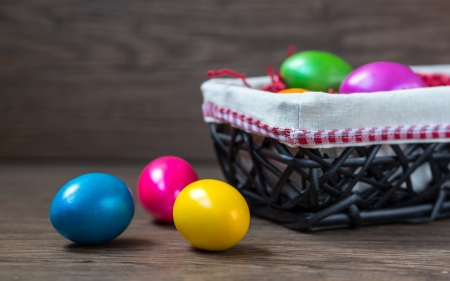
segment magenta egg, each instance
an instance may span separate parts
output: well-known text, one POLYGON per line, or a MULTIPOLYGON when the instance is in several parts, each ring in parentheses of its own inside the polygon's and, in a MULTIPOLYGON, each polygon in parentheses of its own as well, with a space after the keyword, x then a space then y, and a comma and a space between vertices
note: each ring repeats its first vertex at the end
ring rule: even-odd
POLYGON ((345 94, 375 92, 417 88, 421 87, 425 87, 424 81, 407 66, 402 64, 391 62, 374 62, 362 66, 352 71, 343 81, 340 86, 339 93, 345 94))
POLYGON ((173 208, 175 200, 181 190, 191 183, 199 179, 195 171, 189 163, 180 158, 172 156, 165 156, 156 159, 149 163, 143 170, 138 181, 137 191, 139 200, 144 209, 158 221, 165 222, 173 222, 173 208))

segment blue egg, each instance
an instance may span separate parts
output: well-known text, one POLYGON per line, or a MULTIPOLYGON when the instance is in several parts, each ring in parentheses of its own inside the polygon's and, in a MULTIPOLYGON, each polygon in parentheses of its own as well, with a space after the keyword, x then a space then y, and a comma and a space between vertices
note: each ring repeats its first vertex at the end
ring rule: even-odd
POLYGON ((50 211, 50 219, 53 226, 62 236, 74 242, 82 244, 97 244, 104 243, 113 239, 120 235, 129 225, 134 215, 135 207, 134 199, 132 193, 125 183, 119 179, 111 175, 102 173, 90 173, 76 177, 64 185, 55 196, 51 204, 50 211))

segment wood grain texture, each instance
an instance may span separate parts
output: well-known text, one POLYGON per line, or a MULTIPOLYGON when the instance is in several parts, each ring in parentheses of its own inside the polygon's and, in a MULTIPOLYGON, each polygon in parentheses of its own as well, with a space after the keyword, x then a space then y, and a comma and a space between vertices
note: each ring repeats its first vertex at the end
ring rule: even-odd
MULTIPOLYGON (((114 241, 99 246, 82 246, 71 243, 60 236, 52 227, 48 218, 49 205, 56 191, 66 182, 79 174, 94 171, 108 172, 121 178, 134 190, 142 165, 94 165, 90 164, 70 165, 10 165, 0 164, 0 280, 206 280, 448 280, 450 272, 450 219, 423 225, 390 225, 370 227, 354 230, 342 230, 313 233, 295 232, 269 222, 253 217, 249 231, 241 243, 227 251, 214 253, 195 250, 184 241, 172 225, 155 224, 137 204, 136 215, 128 229, 114 241)), ((221 178, 218 168, 214 166, 195 165, 202 178, 221 178)))
POLYGON ((375 60, 391 60, 409 64, 450 63, 450 18, 448 14, 450 2, 445 0, 370 0, 366 1, 350 0, 284 1, 256 0, 245 1, 203 0, 180 1, 111 0, 2 0, 0 6, 0 158, 28 157, 129 159, 136 158, 150 158, 166 154, 173 154, 193 159, 211 159, 213 155, 208 129, 202 121, 200 86, 207 70, 226 67, 251 75, 264 75, 267 64, 277 67, 285 57, 287 44, 294 43, 298 49, 322 49, 341 55, 355 66, 375 60))

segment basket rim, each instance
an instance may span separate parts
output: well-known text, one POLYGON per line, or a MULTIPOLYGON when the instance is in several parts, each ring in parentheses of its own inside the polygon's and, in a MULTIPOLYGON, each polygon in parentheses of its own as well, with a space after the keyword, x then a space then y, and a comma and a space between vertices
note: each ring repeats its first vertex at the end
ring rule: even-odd
MULTIPOLYGON (((203 83, 201 87, 204 100, 202 108, 205 122, 227 123, 237 128, 253 133, 274 138, 291 146, 301 146, 313 148, 391 143, 430 142, 445 142, 450 140, 450 86, 444 86, 369 93, 371 94, 332 95, 321 92, 309 92, 299 95, 277 95, 261 90, 244 87, 240 79, 230 79, 214 78, 203 83)), ((422 73, 450 72, 450 65, 434 65, 414 67, 422 73)), ((246 80, 253 87, 259 87, 268 81, 270 77, 254 77, 246 80)))

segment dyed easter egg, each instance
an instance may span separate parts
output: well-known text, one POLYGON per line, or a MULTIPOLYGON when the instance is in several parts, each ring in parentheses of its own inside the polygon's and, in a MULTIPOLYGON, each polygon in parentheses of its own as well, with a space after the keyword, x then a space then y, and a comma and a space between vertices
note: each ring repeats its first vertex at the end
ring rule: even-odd
POLYGON ((165 222, 173 222, 173 206, 176 199, 181 190, 191 183, 198 180, 197 174, 188 162, 180 158, 172 156, 165 156, 156 159, 148 164, 143 170, 139 178, 137 190, 139 200, 144 209, 158 221, 165 222))
POLYGON ((300 94, 306 92, 308 92, 308 90, 299 88, 288 88, 290 89, 285 89, 278 92, 276 93, 279 94, 300 94))
POLYGON ((362 66, 354 70, 345 78, 340 87, 339 92, 343 94, 360 93, 397 90, 425 87, 424 81, 407 66, 393 62, 374 62, 362 66))
POLYGON ((173 215, 176 228, 183 238, 195 247, 205 250, 214 251, 218 251, 225 250, 234 246, 244 237, 249 227, 250 221, 250 214, 248 206, 244 198, 235 188, 224 182, 216 180, 208 179, 194 182, 181 191, 175 202, 173 215))
POLYGON ((119 179, 111 175, 102 173, 90 173, 76 177, 64 185, 56 194, 51 204, 50 211, 50 220, 54 228, 64 237, 74 242, 82 244, 99 244, 112 240, 121 234, 129 225, 134 215, 135 208, 134 199, 132 193, 125 183, 119 179))
POLYGON ((337 91, 344 78, 352 71, 352 67, 345 61, 339 57, 327 52, 321 51, 314 51, 310 50, 297 53, 291 56, 284 61, 281 66, 280 71, 283 80, 286 84, 287 88, 303 88, 312 91, 319 91, 326 92, 330 89, 337 91))

